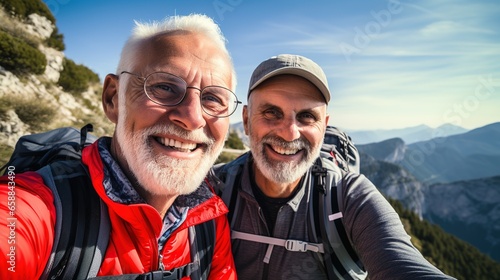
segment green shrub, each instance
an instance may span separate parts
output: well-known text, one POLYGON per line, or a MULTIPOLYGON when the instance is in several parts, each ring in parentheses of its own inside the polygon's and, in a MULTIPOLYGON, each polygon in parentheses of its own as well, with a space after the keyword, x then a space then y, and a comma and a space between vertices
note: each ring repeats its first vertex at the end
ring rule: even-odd
POLYGON ((14 148, 7 145, 3 143, 0 143, 0 166, 4 166, 10 158, 14 149, 14 148))
POLYGON ((77 64, 73 61, 69 59, 65 58, 63 62, 63 70, 57 83, 65 90, 72 93, 79 93, 85 91, 88 87, 90 83, 95 83, 100 82, 99 76, 87 67, 83 65, 77 64))
POLYGON ((238 135, 235 131, 231 131, 229 134, 228 138, 226 141, 224 146, 225 148, 238 149, 242 150, 245 149, 244 145, 242 141, 238 135))
POLYGON ((65 45, 63 41, 63 34, 60 34, 56 26, 53 31, 50 37, 48 38, 47 38, 46 42, 49 47, 56 49, 60 51, 64 51, 65 49, 65 45))
POLYGON ((17 74, 25 74, 27 73, 40 74, 44 73, 47 63, 45 55, 37 49, 24 41, 14 37, 7 33, 0 30, 0 65, 7 70, 17 74))
POLYGON ((51 106, 47 103, 41 102, 37 99, 30 99, 15 97, 4 96, 3 98, 0 98, 0 102, 2 105, 0 107, 0 116, 5 116, 5 112, 9 109, 13 109, 21 121, 29 126, 32 131, 36 132, 40 131, 45 130, 48 126, 53 120, 56 113, 56 109, 51 106))
POLYGON ((219 156, 215 162, 215 164, 222 163, 227 163, 237 158, 239 155, 237 154, 225 152, 222 152, 219 156))
POLYGON ((55 22, 55 18, 50 10, 44 2, 40 0, 21 0, 23 1, 15 0, 0 0, 0 5, 3 6, 6 11, 12 15, 22 19, 26 19, 29 15, 35 13, 45 17, 54 24, 55 22))

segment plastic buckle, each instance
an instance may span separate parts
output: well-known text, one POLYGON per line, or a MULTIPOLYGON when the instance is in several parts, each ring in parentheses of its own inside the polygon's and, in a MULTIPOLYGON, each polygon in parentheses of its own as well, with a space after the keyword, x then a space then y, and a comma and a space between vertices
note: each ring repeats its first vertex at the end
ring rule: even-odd
POLYGON ((303 241, 295 240, 286 240, 285 244, 285 248, 289 251, 300 252, 306 252, 308 243, 303 241))
POLYGON ((153 271, 146 274, 143 274, 144 278, 139 278, 137 279, 154 280, 175 280, 180 279, 179 270, 177 269, 172 269, 174 270, 166 271, 153 271))

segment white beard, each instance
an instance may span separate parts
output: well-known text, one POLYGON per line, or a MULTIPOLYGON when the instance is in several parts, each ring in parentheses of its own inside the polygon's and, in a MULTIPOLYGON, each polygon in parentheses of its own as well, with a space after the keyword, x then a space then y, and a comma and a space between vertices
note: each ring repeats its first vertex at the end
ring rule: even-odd
MULTIPOLYGON (((174 125, 158 125, 151 127, 132 133, 126 129, 125 122, 125 117, 119 117, 116 130, 116 137, 129 168, 141 188, 154 195, 180 195, 192 193, 199 187, 211 167, 219 155, 222 150, 222 144, 219 148, 214 146, 215 140, 209 137, 201 130, 189 132, 182 129, 174 125), (192 160, 178 159, 159 154, 153 153, 150 141, 156 141, 150 136, 156 134, 167 134, 179 136, 179 137, 206 144, 207 149, 201 157, 192 160)), ((125 116, 126 114, 125 106, 120 106, 120 115, 125 116)))

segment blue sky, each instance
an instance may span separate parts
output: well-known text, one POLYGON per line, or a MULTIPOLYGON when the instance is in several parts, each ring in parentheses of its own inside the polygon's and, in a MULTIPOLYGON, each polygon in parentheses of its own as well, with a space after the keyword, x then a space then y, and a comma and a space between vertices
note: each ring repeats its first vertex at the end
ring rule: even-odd
MULTIPOLYGON (((111 1, 44 0, 56 17, 56 24, 65 41, 67 57, 92 69, 103 79, 106 74, 115 72, 121 48, 134 24, 134 20, 145 22, 161 20, 167 16, 200 13, 210 16, 219 24, 228 42, 228 48, 233 58, 238 76, 237 96, 245 103, 248 83, 252 71, 261 61, 280 53, 291 53, 304 55, 316 61, 326 72, 332 93, 332 100, 329 106, 330 124, 350 130, 403 128, 423 124, 435 127, 449 122, 469 129, 500 121, 500 0, 422 0, 367 0, 359 1, 337 0, 307 1, 300 0, 274 1, 228 0, 197 1, 193 0, 111 1)), ((241 121, 241 108, 231 118, 232 123, 241 121)))

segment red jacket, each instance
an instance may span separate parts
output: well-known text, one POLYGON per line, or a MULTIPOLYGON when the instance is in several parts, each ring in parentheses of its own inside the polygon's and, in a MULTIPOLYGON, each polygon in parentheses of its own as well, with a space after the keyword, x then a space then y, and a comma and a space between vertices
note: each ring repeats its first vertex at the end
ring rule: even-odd
MULTIPOLYGON (((40 175, 34 172, 0 177, 0 279, 38 279, 42 273, 51 252, 54 238, 55 210, 52 193, 45 185, 40 175)), ((111 223, 110 240, 98 276, 147 272, 159 269, 158 238, 162 230, 163 222, 159 214, 152 206, 145 204, 124 205, 114 202, 106 196, 102 182, 104 177, 103 166, 96 143, 83 150, 82 161, 88 166, 93 184, 98 194, 107 205, 111 223)), ((189 241, 187 227, 212 219, 216 220, 216 241, 209 279, 236 279, 236 275, 230 245, 230 233, 226 216, 227 208, 219 197, 214 196, 189 210, 186 220, 169 237, 163 249, 163 264, 166 271, 191 262, 189 241)))

